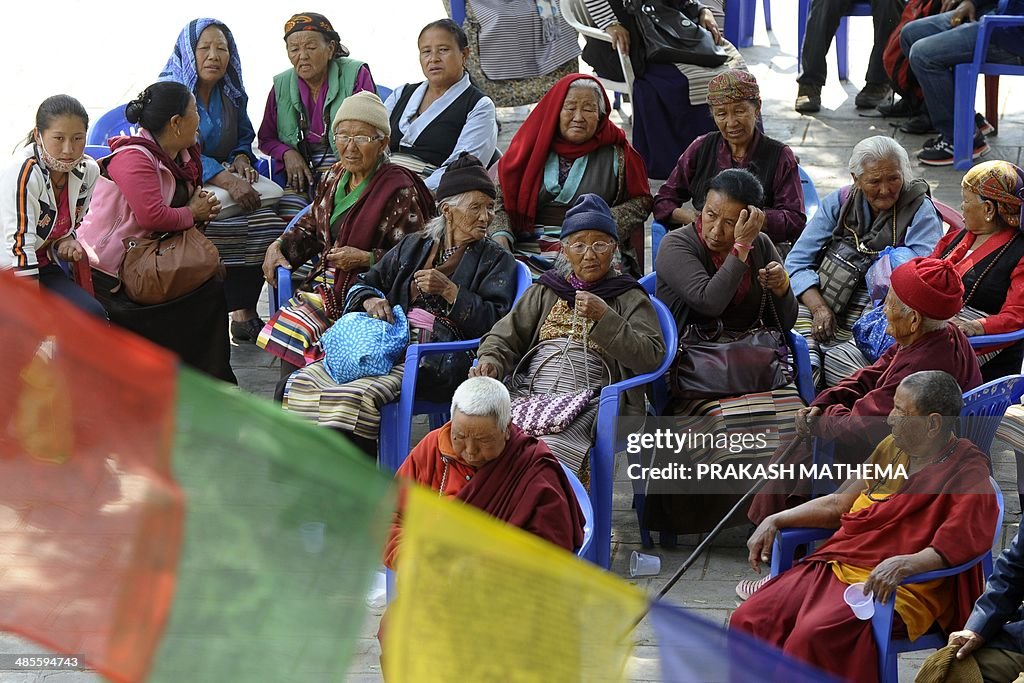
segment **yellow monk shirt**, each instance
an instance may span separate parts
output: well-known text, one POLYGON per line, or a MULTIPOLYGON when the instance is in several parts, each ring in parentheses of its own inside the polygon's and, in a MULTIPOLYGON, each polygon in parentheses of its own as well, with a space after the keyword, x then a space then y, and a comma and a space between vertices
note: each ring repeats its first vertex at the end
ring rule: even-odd
MULTIPOLYGON (((938 579, 927 582, 898 587, 896 591, 895 609, 905 624, 910 638, 915 639, 927 632, 935 621, 948 622, 952 615, 953 603, 953 585, 948 579, 938 579)), ((851 513, 864 509, 893 495, 904 484, 905 478, 900 477, 882 481, 869 481, 868 486, 857 498, 850 509, 851 513), (872 498, 866 495, 870 490, 872 498)), ((883 466, 888 464, 909 466, 909 456, 896 447, 891 435, 879 443, 868 462, 883 466)), ((848 585, 866 581, 873 568, 862 568, 836 561, 830 561, 833 571, 840 581, 848 585)))

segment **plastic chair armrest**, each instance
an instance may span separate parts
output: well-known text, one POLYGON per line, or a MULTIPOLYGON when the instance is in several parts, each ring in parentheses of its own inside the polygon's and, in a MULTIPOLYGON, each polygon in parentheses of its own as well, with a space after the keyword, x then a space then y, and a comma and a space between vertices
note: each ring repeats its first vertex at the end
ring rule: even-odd
POLYGON ((973 348, 983 348, 989 346, 1014 342, 1024 339, 1024 329, 1012 332, 997 334, 972 336, 968 338, 970 343, 973 348))
POLYGON ((904 585, 921 583, 937 579, 951 577, 961 573, 969 569, 983 560, 983 556, 980 555, 975 558, 965 563, 951 567, 931 571, 913 575, 903 580, 900 585, 904 585))
POLYGON ((280 305, 292 298, 293 294, 292 279, 292 271, 282 266, 277 266, 277 298, 280 305))
POLYGON ((974 56, 972 64, 975 71, 979 70, 981 65, 985 63, 992 32, 995 28, 1004 28, 1018 26, 1024 26, 1024 17, 1007 15, 986 15, 979 18, 979 25, 974 56))

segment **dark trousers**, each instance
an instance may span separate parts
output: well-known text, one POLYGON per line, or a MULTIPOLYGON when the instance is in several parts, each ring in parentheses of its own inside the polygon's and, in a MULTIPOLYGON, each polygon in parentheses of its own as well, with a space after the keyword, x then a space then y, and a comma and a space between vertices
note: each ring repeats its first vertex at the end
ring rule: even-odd
POLYGON ((225 269, 227 273, 224 283, 224 289, 227 308, 229 312, 240 310, 255 310, 265 282, 261 265, 253 265, 251 266, 230 266, 225 269))
POLYGON ((77 308, 87 313, 103 320, 107 320, 108 316, 106 311, 101 303, 70 279, 58 265, 51 263, 39 269, 39 282, 42 287, 66 300, 77 308))
MULTIPOLYGON (((798 83, 822 86, 826 81, 826 56, 842 18, 850 8, 853 0, 811 0, 802 50, 802 72, 798 79, 798 83)), ((871 0, 874 29, 874 45, 871 52, 865 78, 867 83, 887 83, 889 79, 883 64, 883 54, 887 43, 900 18, 905 2, 901 0, 871 0)))

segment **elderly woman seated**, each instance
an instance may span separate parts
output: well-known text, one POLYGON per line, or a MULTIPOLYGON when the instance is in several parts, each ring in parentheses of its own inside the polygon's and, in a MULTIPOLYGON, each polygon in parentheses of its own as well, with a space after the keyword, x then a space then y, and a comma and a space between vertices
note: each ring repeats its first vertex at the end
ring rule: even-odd
POLYGON ((654 218, 669 228, 691 224, 703 208, 711 181, 720 171, 731 168, 745 168, 757 176, 764 190, 765 233, 776 244, 786 244, 786 250, 800 236, 806 220, 803 210, 804 200, 796 158, 788 146, 762 134, 757 127, 761 112, 761 101, 757 81, 747 71, 731 70, 714 77, 709 85, 707 100, 718 131, 699 137, 685 150, 668 179, 655 195, 654 218), (692 202, 692 209, 682 206, 688 201, 692 202))
MULTIPOLYGON (((918 256, 930 254, 942 233, 942 223, 929 196, 928 182, 913 177, 907 153, 892 137, 874 136, 861 141, 854 148, 848 165, 854 183, 830 194, 823 201, 786 258, 785 267, 791 278, 793 290, 801 304, 795 329, 807 338, 816 380, 820 380, 822 364, 830 362, 829 349, 851 338, 852 326, 870 304, 864 276, 874 259, 887 246, 907 246, 918 256)), ((831 377, 846 377, 854 369, 835 366, 826 370, 831 377)))
POLYGON ((256 308, 264 283, 261 267, 267 247, 283 232, 286 225, 271 206, 262 207, 260 189, 269 197, 280 197, 280 188, 267 179, 261 179, 251 163, 255 160, 252 149, 255 134, 247 112, 248 98, 242 81, 240 57, 230 28, 216 19, 200 18, 191 21, 180 33, 170 58, 160 75, 160 80, 172 80, 184 84, 195 94, 200 117, 199 134, 202 150, 202 183, 217 194, 222 204, 222 213, 206 227, 205 234, 216 246, 228 270, 223 287, 232 319, 231 330, 234 341, 255 342, 265 323, 257 317, 256 308))
POLYGON ((644 241, 643 226, 653 202, 643 161, 627 141, 625 133, 609 119, 609 101, 599 82, 591 77, 575 74, 562 78, 541 100, 516 133, 498 166, 499 190, 496 215, 490 235, 513 248, 537 270, 546 270, 560 249, 558 234, 567 210, 583 194, 598 194, 611 208, 615 226, 614 238, 620 250, 623 271, 637 277, 641 276, 644 241))
POLYGON ((385 102, 389 114, 392 132, 391 143, 392 161, 419 172, 430 190, 436 191, 446 166, 467 151, 489 166, 496 150, 497 126, 494 102, 471 83, 465 65, 469 50, 465 31, 450 19, 443 19, 429 24, 421 30, 418 41, 420 65, 426 80, 417 84, 406 84, 395 89, 385 102))
POLYGON ((837 492, 764 519, 748 541, 750 565, 756 570, 770 559, 774 537, 782 529, 797 527, 836 529, 835 534, 815 552, 763 586, 731 615, 730 628, 749 633, 781 649, 787 654, 849 681, 878 682, 878 654, 871 622, 858 619, 842 597, 849 586, 860 583, 881 602, 895 601, 894 632, 914 640, 936 625, 947 631, 964 623, 986 580, 980 563, 954 577, 919 584, 899 585, 908 576, 961 564, 990 551, 998 516, 998 504, 989 480, 989 459, 971 441, 957 438, 952 431, 962 406, 961 389, 956 380, 945 372, 912 373, 899 384, 889 418, 891 433, 873 450, 871 464, 904 468, 907 475, 849 481, 837 492))
MULTIPOLYGON (((715 176, 708 185, 707 199, 694 224, 667 234, 657 256, 657 295, 674 313, 681 335, 715 331, 720 324, 725 339, 739 337, 762 322, 775 330, 781 343, 797 316, 797 303, 776 249, 764 231, 767 213, 761 210, 762 189, 756 177, 742 169, 728 169, 715 176)), ((677 393, 670 406, 671 414, 682 416, 677 427, 681 432, 692 426, 694 431, 724 433, 756 428, 771 431, 771 437, 762 449, 746 449, 740 453, 712 448, 689 454, 692 461, 755 464, 767 460, 782 437, 792 434, 793 417, 803 405, 788 369, 779 373, 779 386, 745 380, 749 394, 708 398, 709 391, 696 391, 672 384, 672 391, 677 393)), ((687 533, 709 530, 735 502, 736 496, 718 495, 648 496, 645 523, 648 528, 687 533)), ((720 386, 720 379, 708 378, 707 389, 720 386)))
MULTIPOLYGON (((525 293, 508 316, 499 321, 483 339, 478 352, 478 364, 470 374, 508 379, 513 398, 527 400, 553 392, 579 392, 593 390, 636 374, 654 371, 664 357, 665 347, 656 313, 646 293, 632 276, 614 274, 616 225, 608 205, 598 195, 584 194, 566 214, 562 229, 562 258, 525 293)), ((589 478, 588 454, 593 444, 595 420, 598 408, 596 396, 567 424, 532 423, 519 425, 541 435, 554 454, 586 482, 589 478)), ((624 402, 626 414, 643 415, 645 406, 643 388, 627 391, 624 402)))
MULTIPOLYGON (((511 310, 516 291, 516 267, 514 257, 486 237, 486 229, 493 215, 494 184, 476 158, 465 154, 449 166, 438 188, 441 215, 430 223, 426 231, 408 235, 367 272, 359 276, 356 286, 351 289, 345 310, 365 311, 373 317, 394 322, 392 306, 401 306, 408 316, 413 342, 444 341, 479 338, 511 310)), ((376 457, 381 405, 397 399, 405 365, 396 365, 388 375, 366 377, 342 384, 335 382, 321 360, 294 373, 286 382, 283 397, 284 408, 325 426, 341 430, 372 457, 376 457)), ((470 355, 465 352, 426 357, 420 363, 417 387, 421 397, 446 402, 470 367, 470 355)))
MULTIPOLYGON (((897 341, 873 364, 860 370, 837 385, 818 394, 810 407, 798 410, 795 427, 801 437, 814 436, 826 442, 833 442, 835 463, 861 464, 885 436, 886 429, 881 419, 892 412, 896 390, 900 382, 909 375, 922 370, 942 370, 954 378, 963 393, 980 385, 982 380, 977 358, 966 337, 956 326, 946 322, 959 311, 964 289, 959 276, 950 262, 929 258, 915 258, 894 270, 884 309, 889 329, 897 341)), ((747 515, 756 525, 772 514, 807 500, 810 488, 808 480, 770 482, 755 498, 747 515)), ((804 442, 789 459, 791 463, 810 463, 811 450, 804 442)), ((772 459, 777 462, 781 455, 781 448, 772 459)))
MULTIPOLYGON (((426 435, 412 451, 396 473, 396 478, 411 481, 428 487, 444 497, 451 497, 478 508, 502 521, 520 528, 571 552, 582 544, 584 518, 564 471, 544 442, 527 434, 511 422, 511 402, 508 390, 500 381, 486 377, 465 379, 453 394, 451 409, 452 421, 426 435)), ((385 566, 396 569, 401 532, 401 514, 398 510, 385 551, 385 566)))
POLYGON ((264 277, 272 284, 276 283, 276 267, 297 268, 319 255, 319 265, 307 281, 319 276, 319 296, 303 294, 278 311, 261 332, 256 344, 282 360, 282 371, 285 376, 319 357, 312 347, 338 314, 337 303, 343 303, 356 278, 376 263, 407 234, 421 231, 435 212, 433 197, 416 174, 388 162, 386 154, 389 142, 390 126, 383 103, 374 93, 362 92, 345 99, 337 111, 332 127, 333 137, 342 155, 319 186, 313 208, 268 248, 263 265, 264 277))
MULTIPOLYGON (((988 161, 974 167, 963 177, 962 190, 965 228, 943 236, 930 256, 952 262, 964 283, 963 307, 952 321, 968 336, 1006 333, 1024 328, 1024 240, 1020 228, 1020 217, 1024 187, 1024 171, 1007 161, 988 161)), ((1024 342, 1016 342, 993 350, 990 346, 979 359, 985 382, 1020 372, 1024 350, 1024 342)), ((843 358, 843 367, 863 367, 871 362, 852 340, 832 350, 833 355, 843 358)))
POLYGON ((285 169, 287 187, 278 207, 278 214, 287 221, 308 205, 318 191, 318 180, 327 173, 345 152, 336 142, 328 125, 336 121, 339 108, 346 98, 360 91, 375 93, 376 87, 367 65, 352 58, 329 20, 321 14, 304 12, 292 16, 284 25, 284 39, 289 60, 293 68, 280 73, 274 77, 258 136, 260 150, 285 169))

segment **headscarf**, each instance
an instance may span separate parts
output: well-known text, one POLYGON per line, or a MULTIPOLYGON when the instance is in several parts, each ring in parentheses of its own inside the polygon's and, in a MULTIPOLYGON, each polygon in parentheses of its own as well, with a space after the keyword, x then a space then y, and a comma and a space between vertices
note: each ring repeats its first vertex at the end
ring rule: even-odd
POLYGON ((1024 204, 1024 170, 1007 161, 993 160, 976 165, 967 172, 962 181, 962 187, 996 204, 998 213, 1007 224, 1015 228, 1020 228, 1021 222, 1022 204, 1024 204))
POLYGON ((173 52, 157 79, 161 81, 174 81, 184 84, 190 91, 195 92, 198 81, 198 68, 196 62, 196 46, 200 36, 205 29, 212 25, 221 29, 227 40, 230 54, 226 72, 220 83, 226 96, 235 107, 240 109, 246 96, 243 84, 239 54, 232 33, 223 22, 212 18, 197 18, 188 23, 178 36, 173 52))
POLYGON ((730 69, 719 74, 712 79, 708 86, 707 105, 714 106, 746 101, 755 101, 760 105, 760 96, 759 87, 753 75, 746 71, 735 69, 730 69))
POLYGON ((324 15, 310 12, 302 12, 292 16, 284 25, 284 39, 296 32, 303 31, 315 31, 324 35, 328 41, 334 41, 338 47, 334 57, 347 57, 350 53, 347 47, 342 44, 339 35, 334 29, 331 23, 324 15))
MULTIPOLYGON (((499 163, 498 173, 505 209, 515 230, 520 232, 532 230, 537 212, 537 203, 548 153, 552 151, 565 158, 575 160, 607 145, 622 145, 625 150, 626 191, 630 198, 651 193, 645 164, 634 148, 628 143, 624 132, 605 115, 599 123, 593 137, 583 144, 572 143, 559 138, 559 116, 571 82, 582 79, 589 79, 601 86, 597 79, 583 74, 574 73, 563 77, 544 95, 513 137, 508 150, 499 163)), ((607 95, 601 87, 605 113, 611 109, 607 95)))

